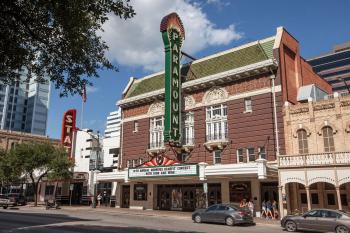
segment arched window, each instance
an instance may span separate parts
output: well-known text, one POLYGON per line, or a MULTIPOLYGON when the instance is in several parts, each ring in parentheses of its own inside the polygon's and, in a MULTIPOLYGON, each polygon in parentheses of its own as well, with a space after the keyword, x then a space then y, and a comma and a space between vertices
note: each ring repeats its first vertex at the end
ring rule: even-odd
POLYGON ((308 143, 307 134, 306 130, 303 129, 299 129, 297 132, 298 141, 299 149, 299 154, 307 154, 308 152, 308 143))
POLYGON ((325 152, 331 152, 335 151, 334 142, 333 133, 333 129, 329 126, 327 126, 322 128, 322 132, 324 143, 324 148, 325 152))

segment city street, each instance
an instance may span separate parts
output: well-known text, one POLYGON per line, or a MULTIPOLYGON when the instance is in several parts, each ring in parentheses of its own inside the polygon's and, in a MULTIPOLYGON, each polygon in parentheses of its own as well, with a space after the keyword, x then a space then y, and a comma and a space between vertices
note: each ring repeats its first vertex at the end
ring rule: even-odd
POLYGON ((166 233, 185 232, 189 233, 196 232, 213 232, 217 233, 234 232, 248 232, 252 233, 266 231, 271 233, 284 231, 276 224, 266 224, 258 223, 254 226, 239 226, 229 227, 224 225, 208 224, 196 224, 189 218, 190 214, 186 213, 182 215, 163 214, 161 215, 144 213, 148 211, 141 211, 143 214, 138 214, 115 211, 106 209, 104 210, 98 209, 94 210, 90 208, 64 208, 60 210, 45 210, 41 208, 30 208, 26 207, 24 208, 11 210, 0 210, 0 233, 11 232, 95 232, 110 232, 141 233, 162 232, 166 233))

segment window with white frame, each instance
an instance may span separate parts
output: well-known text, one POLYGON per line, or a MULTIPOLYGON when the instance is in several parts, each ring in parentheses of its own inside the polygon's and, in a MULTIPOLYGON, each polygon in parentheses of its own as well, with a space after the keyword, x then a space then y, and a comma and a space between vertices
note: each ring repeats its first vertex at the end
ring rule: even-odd
POLYGON ((237 150, 237 159, 238 163, 243 163, 244 161, 244 149, 240 148, 238 149, 237 150))
POLYGON ((250 97, 249 98, 245 98, 244 101, 245 108, 245 112, 252 112, 252 101, 250 97))
POLYGON ((134 159, 133 161, 132 159, 132 167, 136 167, 140 164, 137 163, 139 162, 138 159, 134 159))
POLYGON ((194 143, 194 114, 191 112, 187 113, 186 113, 185 117, 184 126, 184 131, 183 135, 184 139, 184 144, 187 145, 193 145, 194 143))
POLYGON ((213 153, 213 160, 214 164, 220 164, 221 162, 221 150, 215 150, 213 153))
POLYGON ((214 141, 218 140, 227 139, 228 128, 227 123, 227 106, 222 104, 220 105, 219 105, 207 107, 206 112, 206 129, 207 141, 214 141))
POLYGON ((138 121, 134 121, 134 128, 133 132, 136 133, 134 132, 138 132, 138 128, 139 126, 138 121))
POLYGON ((164 146, 163 136, 164 122, 164 117, 162 116, 158 116, 160 117, 155 117, 150 120, 150 148, 160 148, 164 146))
POLYGON ((255 161, 255 149, 253 148, 249 148, 248 147, 247 152, 248 161, 251 162, 255 161))
POLYGON ((266 148, 263 146, 262 146, 258 148, 259 155, 259 159, 266 159, 266 148))
POLYGON ((139 158, 139 165, 143 165, 144 163, 144 159, 143 158, 139 158))

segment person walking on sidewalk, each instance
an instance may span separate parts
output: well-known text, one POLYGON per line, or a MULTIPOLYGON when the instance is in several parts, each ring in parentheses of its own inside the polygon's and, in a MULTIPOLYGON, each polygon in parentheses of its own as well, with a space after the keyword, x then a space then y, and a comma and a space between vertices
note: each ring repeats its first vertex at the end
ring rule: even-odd
POLYGON ((254 204, 252 200, 253 199, 250 199, 247 205, 247 206, 249 209, 253 218, 254 215, 254 204))

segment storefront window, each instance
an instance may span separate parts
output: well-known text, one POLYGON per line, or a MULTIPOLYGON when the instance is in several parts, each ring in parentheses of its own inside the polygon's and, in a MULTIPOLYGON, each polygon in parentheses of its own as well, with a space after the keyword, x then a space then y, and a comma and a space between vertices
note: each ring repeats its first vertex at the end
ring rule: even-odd
POLYGON ((52 185, 49 185, 45 187, 45 195, 53 195, 54 193, 54 187, 56 186, 52 185))
POLYGON ((139 201, 146 201, 147 199, 147 184, 135 184, 134 187, 134 200, 139 201))
POLYGON ((249 200, 251 197, 251 183, 249 182, 230 182, 230 202, 235 203, 239 203, 244 199, 249 200))

